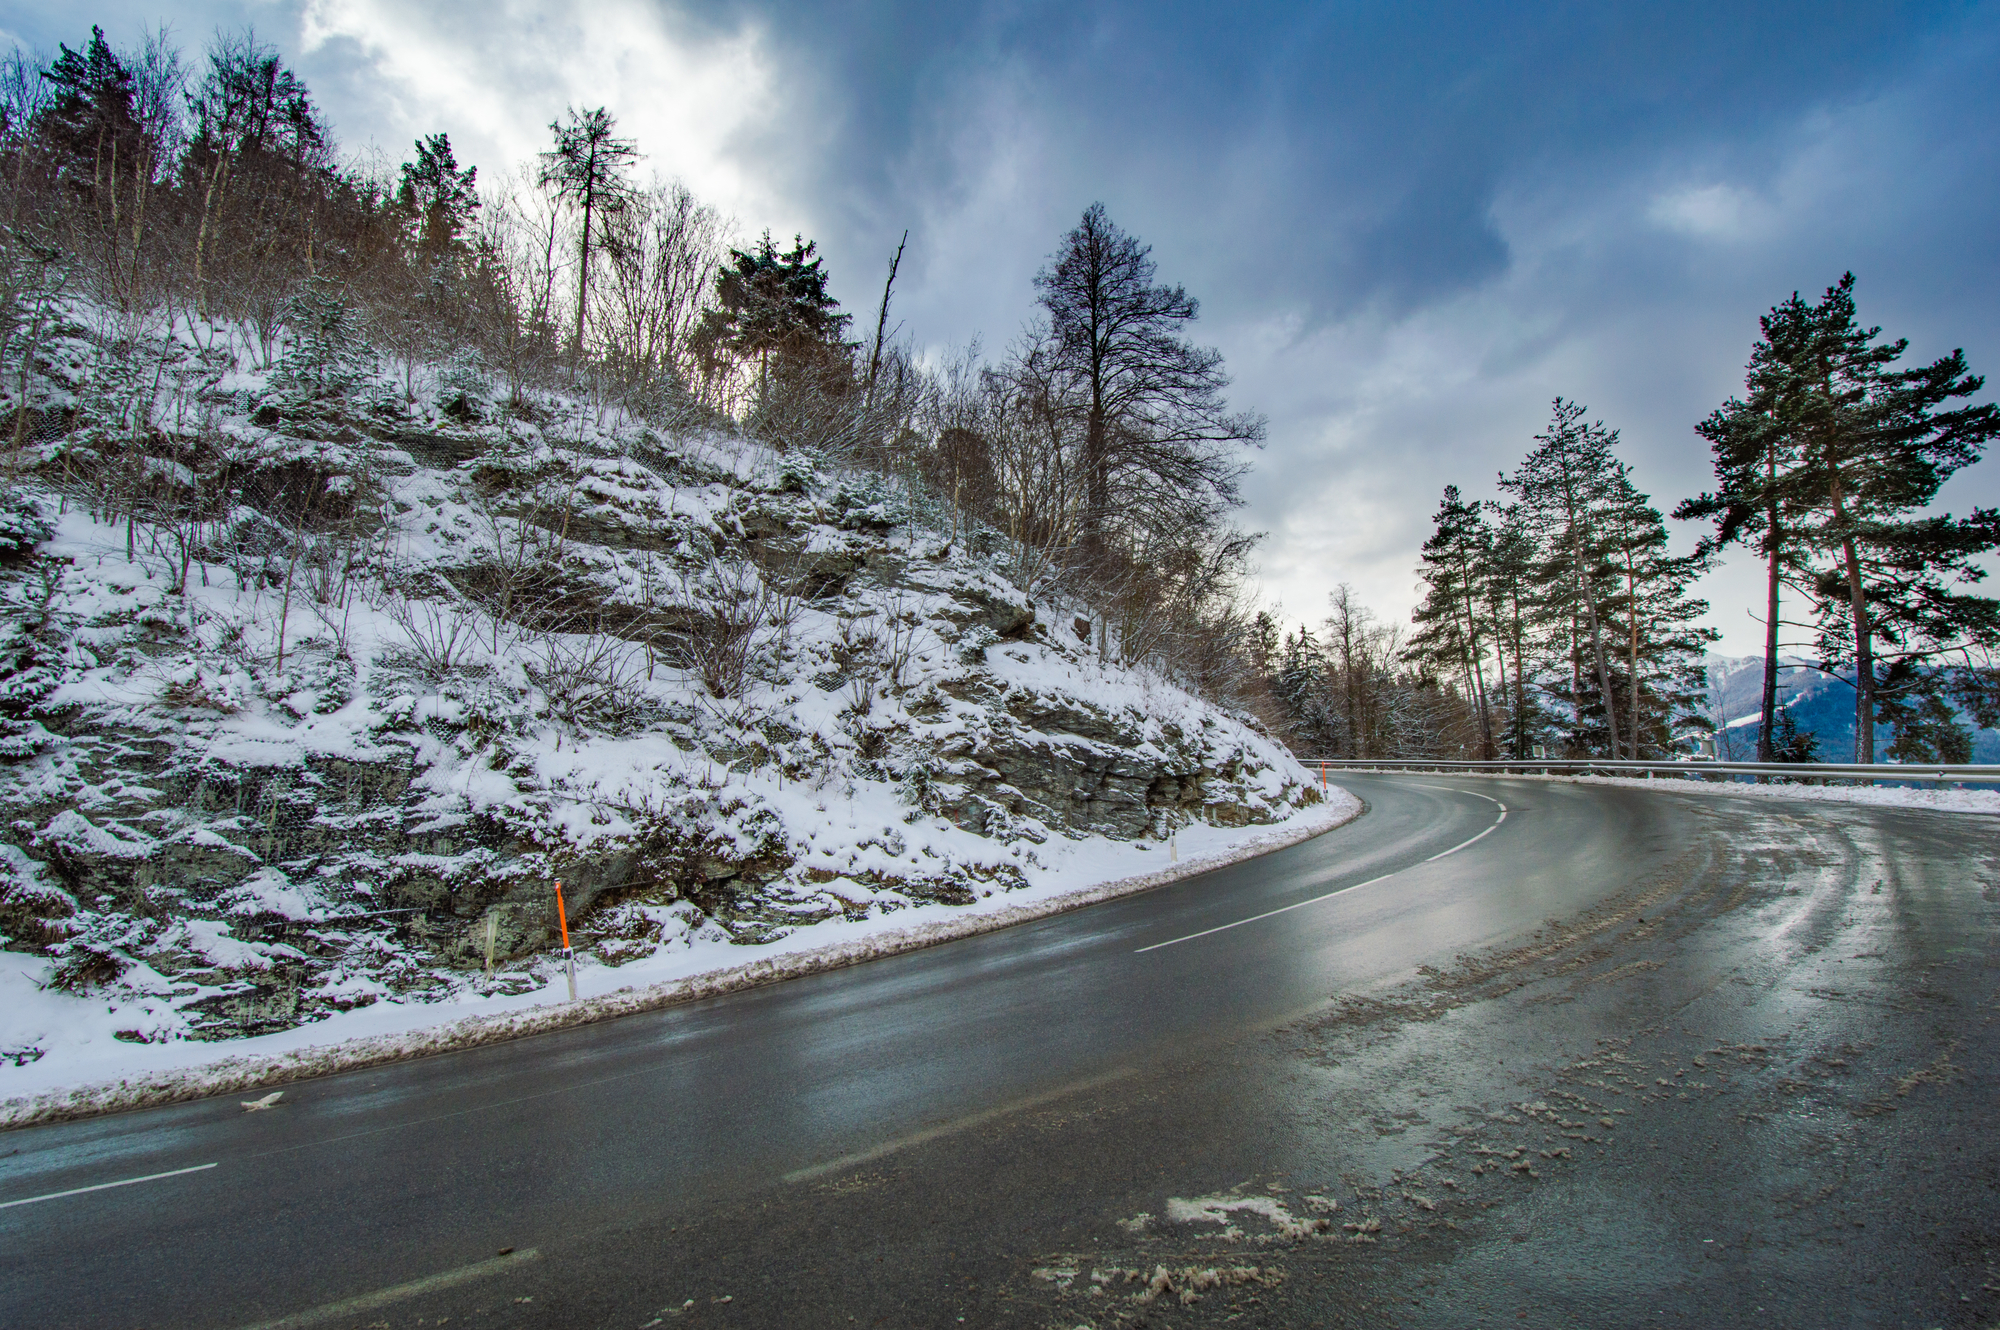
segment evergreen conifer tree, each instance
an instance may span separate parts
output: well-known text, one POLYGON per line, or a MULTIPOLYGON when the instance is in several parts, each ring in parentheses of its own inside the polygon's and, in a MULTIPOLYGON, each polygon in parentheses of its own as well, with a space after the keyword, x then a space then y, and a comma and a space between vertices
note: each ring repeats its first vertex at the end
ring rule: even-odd
POLYGON ((1409 659, 1431 670, 1459 673, 1475 706, 1480 726, 1481 759, 1495 756, 1490 712, 1484 680, 1485 631, 1480 617, 1484 600, 1483 573, 1491 535, 1484 522, 1480 500, 1463 500, 1456 486, 1447 486, 1434 519, 1434 531, 1423 547, 1419 572, 1427 584, 1427 596, 1412 615, 1418 628, 1406 653, 1409 659))
POLYGON ((1296 633, 1285 636, 1274 690, 1286 711, 1291 740, 1299 751, 1316 755, 1337 751, 1341 738, 1328 686, 1326 656, 1309 630, 1302 625, 1296 633))
MULTIPOLYGON (((1766 320, 1770 360, 1753 371, 1752 387, 1779 403, 1775 415, 1795 439, 1800 461, 1791 493, 1800 515, 1793 525, 1800 564, 1808 561, 1824 664, 1851 671, 1856 691, 1854 761, 1873 762, 1877 698, 1889 692, 1936 694, 1951 683, 1936 673, 1941 662, 1987 656, 2000 642, 2000 603, 1955 589, 1984 579, 1978 559, 2000 545, 2000 511, 1976 509, 1968 518, 1921 514, 1951 473, 1976 461, 2000 427, 2000 407, 1990 404, 1949 407, 1983 387, 1959 349, 1927 365, 1897 370, 1908 341, 1880 342, 1880 327, 1862 327, 1857 320, 1851 272, 1812 305, 1795 294, 1766 320)), ((1899 711, 1915 719, 1934 714, 1925 706, 1899 711)), ((1978 670, 1960 676, 1976 683, 1988 677, 1978 670)))
POLYGON ((58 55, 41 77, 50 85, 51 97, 38 125, 45 144, 57 155, 64 168, 92 181, 111 177, 118 153, 131 157, 143 133, 134 108, 135 86, 133 76, 105 41, 102 29, 93 25, 91 39, 81 53, 60 45, 58 55))
POLYGON ((472 224, 481 205, 476 186, 477 167, 459 168, 447 134, 439 133, 415 141, 416 161, 402 164, 395 202, 408 218, 419 254, 435 264, 448 254, 472 224))
POLYGON ((780 252, 767 230, 751 250, 731 250, 728 264, 716 275, 716 305, 706 312, 695 338, 712 355, 723 351, 740 363, 756 362, 758 400, 768 399, 774 380, 807 373, 825 381, 828 371, 846 372, 851 345, 842 339, 853 317, 843 312, 828 288, 828 275, 814 243, 796 235, 791 249, 780 252))
POLYGON ((295 166, 319 168, 331 165, 334 144, 305 83, 283 64, 279 54, 247 31, 233 36, 219 36, 208 52, 209 69, 189 103, 195 129, 189 164, 197 168, 233 157, 271 157, 295 166))
POLYGON ((1791 520, 1802 492, 1802 439, 1790 416, 1797 399, 1781 390, 1786 378, 1779 371, 1792 323, 1775 309, 1760 318, 1761 339, 1753 346, 1746 377, 1746 398, 1731 398, 1696 427, 1696 432, 1710 443, 1718 488, 1683 503, 1673 513, 1677 520, 1713 519, 1716 528, 1708 544, 1714 549, 1753 540, 1766 565, 1765 635, 1757 761, 1778 761, 1777 706, 1783 586, 1804 564, 1791 520))
POLYGON ((1534 696, 1535 673, 1529 662, 1537 647, 1540 626, 1533 584, 1538 557, 1535 541, 1517 505, 1487 505, 1499 518, 1486 551, 1484 586, 1490 619, 1501 659, 1498 668, 1503 679, 1510 665, 1513 675, 1507 701, 1506 747, 1511 758, 1529 758, 1545 724, 1545 712, 1534 696))
MULTIPOLYGON (((1501 477, 1500 486, 1517 497, 1521 518, 1538 536, 1546 555, 1538 577, 1540 602, 1558 624, 1565 617, 1576 625, 1568 636, 1574 677, 1585 663, 1594 670, 1597 708, 1602 712, 1609 756, 1619 756, 1620 732, 1606 633, 1604 601, 1615 589, 1614 573, 1607 559, 1605 523, 1619 496, 1624 473, 1611 450, 1618 436, 1599 422, 1587 422, 1583 405, 1556 398, 1550 428, 1535 437, 1537 446, 1511 475, 1501 477)), ((1580 729, 1586 712, 1582 678, 1575 676, 1570 697, 1580 729)))
POLYGON ((1705 649, 1719 634, 1695 622, 1707 613, 1708 603, 1689 594, 1691 586, 1712 560, 1712 547, 1705 543, 1689 556, 1673 556, 1662 515, 1632 483, 1622 462, 1617 468, 1610 504, 1602 524, 1604 549, 1617 585, 1604 609, 1618 628, 1618 651, 1623 657, 1627 755, 1636 758, 1670 749, 1677 734, 1688 727, 1708 725, 1701 706, 1706 690, 1705 649))
POLYGON ((572 358, 580 361, 588 319, 588 296, 593 261, 603 241, 602 219, 629 206, 636 193, 626 173, 639 155, 635 143, 616 137, 614 118, 602 107, 582 112, 570 107, 564 120, 550 123, 555 146, 541 155, 540 183, 581 215, 578 236, 577 303, 572 358))

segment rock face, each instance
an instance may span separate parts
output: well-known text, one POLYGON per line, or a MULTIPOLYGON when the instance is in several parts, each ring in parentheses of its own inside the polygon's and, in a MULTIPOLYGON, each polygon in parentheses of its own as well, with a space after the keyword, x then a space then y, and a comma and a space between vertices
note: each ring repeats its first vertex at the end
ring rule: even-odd
POLYGON ((1303 770, 1250 722, 1194 698, 1150 669, 1103 658, 1081 607, 1029 599, 995 538, 945 541, 881 478, 824 470, 726 437, 666 442, 635 426, 575 431, 576 413, 509 413, 493 400, 311 424, 244 393, 234 425, 293 460, 310 433, 321 486, 374 485, 381 516, 301 577, 295 536, 247 509, 205 531, 182 563, 124 529, 47 494, 33 538, 0 559, 8 636, 0 650, 0 944, 46 965, 50 984, 80 994, 118 987, 158 998, 159 1018, 131 1038, 219 1038, 282 1028, 360 1004, 520 982, 558 944, 553 885, 560 880, 575 942, 611 965, 699 936, 762 941, 821 919, 973 898, 1030 881, 1052 837, 1159 838, 1195 819, 1230 827, 1281 818, 1317 796, 1303 770))
POLYGON ((1089 709, 1066 697, 1046 697, 1019 687, 991 700, 1001 709, 982 743, 967 742, 939 751, 947 765, 942 777, 955 791, 939 808, 959 826, 986 835, 994 812, 1067 830, 1129 841, 1194 817, 1225 827, 1270 820, 1271 808, 1243 803, 1240 759, 1218 756, 1170 723, 1153 732, 1142 715, 1089 709))

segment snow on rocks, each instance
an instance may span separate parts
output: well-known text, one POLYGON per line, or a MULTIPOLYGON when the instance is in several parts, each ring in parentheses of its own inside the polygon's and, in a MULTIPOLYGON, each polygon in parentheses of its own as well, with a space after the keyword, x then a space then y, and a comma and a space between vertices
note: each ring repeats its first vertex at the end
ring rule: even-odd
POLYGON ((434 1003, 358 1002, 315 1023, 229 1042, 225 1056, 218 1045, 183 1039, 136 1039, 121 1026, 146 1017, 172 1019, 172 1007, 155 996, 173 991, 160 975, 107 1008, 46 991, 20 966, 0 968, 0 1128, 223 1094, 607 1019, 845 966, 986 932, 1149 889, 1301 842, 1350 821, 1363 810, 1358 800, 1337 790, 1329 799, 1276 827, 1242 830, 1194 826, 1181 834, 1181 862, 1161 865, 1161 849, 1096 840, 1075 842, 1038 884, 962 907, 928 903, 893 915, 831 920, 778 941, 744 948, 719 932, 678 951, 659 950, 622 967, 582 959, 578 974, 580 1001, 568 1003, 559 969, 546 961, 515 973, 531 985, 519 988, 500 979, 434 1003), (1152 860, 1150 871, 1113 876, 1152 860))
POLYGON ((206 389, 214 431, 170 446, 173 467, 221 438, 242 494, 313 493, 319 527, 302 533, 246 501, 216 518, 147 527, 105 508, 101 490, 58 490, 66 441, 42 442, 47 490, 13 503, 0 563, 0 1084, 9 1121, 221 1090, 598 1017, 921 945, 1096 899, 1354 815, 1248 717, 1200 700, 1150 665, 1123 663, 1081 607, 1024 590, 1004 539, 927 518, 924 499, 886 480, 716 433, 664 437, 642 421, 480 387, 477 374, 440 373, 436 401, 360 379, 315 398, 278 373, 238 362, 206 389), (561 881, 586 1001, 557 1009, 555 881, 561 881))

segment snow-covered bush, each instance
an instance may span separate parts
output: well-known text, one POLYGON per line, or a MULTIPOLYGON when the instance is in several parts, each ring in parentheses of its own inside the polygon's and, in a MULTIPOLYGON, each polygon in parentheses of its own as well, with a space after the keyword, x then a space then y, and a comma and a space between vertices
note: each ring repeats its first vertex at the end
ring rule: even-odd
POLYGON ((270 378, 270 389, 282 406, 291 409, 340 398, 368 384, 376 357, 355 314, 330 282, 316 278, 286 303, 282 321, 291 337, 270 378))
POLYGON ((54 526, 35 496, 22 491, 0 495, 0 557, 25 554, 54 534, 54 526))

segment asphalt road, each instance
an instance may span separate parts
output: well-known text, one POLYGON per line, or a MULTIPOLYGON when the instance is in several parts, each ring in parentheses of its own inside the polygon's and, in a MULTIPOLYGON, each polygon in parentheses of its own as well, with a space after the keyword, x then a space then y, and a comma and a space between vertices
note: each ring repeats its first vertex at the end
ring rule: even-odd
POLYGON ((0 1323, 10 1326, 490 1326, 1109 1324, 1991 1324, 2000 1318, 2000 1095, 1995 1084, 2000 827, 1980 818, 1538 782, 1386 777, 1349 780, 1371 811, 1345 829, 1250 863, 1106 905, 848 970, 516 1043, 301 1083, 271 1112, 243 1113, 237 1097, 0 1135, 0 1323))

